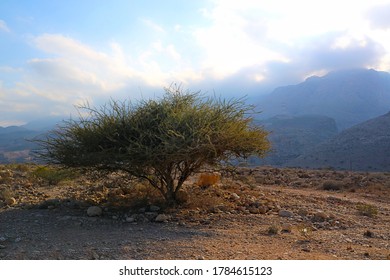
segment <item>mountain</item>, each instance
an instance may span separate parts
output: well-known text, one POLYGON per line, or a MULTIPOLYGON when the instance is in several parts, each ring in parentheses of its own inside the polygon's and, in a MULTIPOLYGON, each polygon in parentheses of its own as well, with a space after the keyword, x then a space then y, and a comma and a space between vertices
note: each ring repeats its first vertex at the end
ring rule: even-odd
POLYGON ((280 115, 261 121, 256 122, 260 125, 264 127, 264 129, 270 132, 269 139, 272 145, 272 151, 263 159, 257 159, 251 163, 273 165, 280 166, 291 160, 295 159, 320 143, 325 141, 336 135, 338 131, 336 125, 335 120, 326 116, 314 115, 294 116, 280 115))
POLYGON ((389 113, 354 126, 341 132, 333 138, 324 142, 305 154, 288 163, 289 166, 317 168, 326 167, 332 167, 338 169, 376 171, 390 171, 390 111, 389 113))
POLYGON ((386 72, 381 72, 373 70, 360 69, 331 72, 323 77, 312 76, 299 84, 276 88, 271 94, 261 97, 257 101, 262 112, 261 117, 268 118, 283 114, 292 116, 317 114, 318 115, 325 115, 336 120, 337 127, 341 130, 386 113, 390 108, 390 74, 386 72))

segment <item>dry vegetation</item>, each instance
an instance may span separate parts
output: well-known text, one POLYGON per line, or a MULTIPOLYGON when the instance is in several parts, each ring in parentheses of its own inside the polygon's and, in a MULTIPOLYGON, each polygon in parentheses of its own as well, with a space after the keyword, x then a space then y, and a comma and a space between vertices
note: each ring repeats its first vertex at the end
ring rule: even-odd
POLYGON ((21 165, 0 165, 0 259, 390 259, 390 173, 365 173, 325 170, 277 169, 268 167, 251 168, 240 168, 236 174, 204 173, 193 176, 185 184, 179 196, 182 204, 173 208, 165 207, 161 194, 138 181, 130 180, 120 173, 112 173, 105 176, 99 173, 81 174, 75 171, 63 170, 51 166, 21 165), (103 212, 95 216, 86 214, 90 206, 98 206, 103 212))

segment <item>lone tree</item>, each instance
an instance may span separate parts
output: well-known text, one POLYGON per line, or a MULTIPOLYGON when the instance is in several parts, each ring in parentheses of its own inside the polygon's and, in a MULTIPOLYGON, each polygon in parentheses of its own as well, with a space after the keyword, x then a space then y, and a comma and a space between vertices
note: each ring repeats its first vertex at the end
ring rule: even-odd
POLYGON ((99 108, 92 108, 88 105, 81 108, 87 111, 86 117, 80 114, 80 120, 71 120, 47 135, 46 139, 40 141, 41 146, 40 157, 51 163, 59 164, 68 167, 78 167, 125 172, 131 176, 148 181, 150 185, 158 189, 168 204, 175 204, 177 194, 188 177, 205 165, 217 166, 234 159, 245 158, 251 155, 263 156, 269 148, 266 131, 252 124, 252 118, 250 114, 254 108, 248 105, 241 99, 224 100, 216 98, 206 98, 199 93, 184 91, 179 87, 165 88, 165 95, 159 100, 145 100, 138 103, 112 101, 99 108))

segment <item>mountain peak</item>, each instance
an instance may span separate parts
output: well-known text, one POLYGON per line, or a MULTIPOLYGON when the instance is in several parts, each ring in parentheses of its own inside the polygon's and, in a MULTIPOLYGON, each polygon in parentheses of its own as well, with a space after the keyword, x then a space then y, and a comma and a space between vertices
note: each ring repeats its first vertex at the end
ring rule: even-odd
POLYGON ((262 114, 262 118, 269 118, 273 116, 282 114, 295 116, 302 115, 311 115, 316 114, 328 116, 336 120, 337 125, 339 129, 343 129, 347 128, 371 118, 387 113, 390 108, 390 74, 386 72, 377 71, 373 69, 349 69, 330 72, 322 77, 314 76, 310 77, 300 84, 281 87, 277 88, 270 94, 260 99, 262 114))

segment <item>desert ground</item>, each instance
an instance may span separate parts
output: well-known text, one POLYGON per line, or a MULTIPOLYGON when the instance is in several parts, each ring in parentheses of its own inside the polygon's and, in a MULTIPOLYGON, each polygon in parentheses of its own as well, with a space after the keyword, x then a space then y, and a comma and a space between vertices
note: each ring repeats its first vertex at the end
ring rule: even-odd
POLYGON ((390 259, 390 173, 373 173, 325 170, 281 169, 269 167, 241 167, 234 173, 212 174, 215 180, 205 180, 202 174, 196 174, 187 181, 182 193, 182 205, 174 207, 165 207, 158 193, 139 182, 127 179, 123 174, 117 173, 103 175, 96 172, 81 174, 75 171, 64 171, 51 167, 24 164, 0 165, 0 259, 102 259, 106 260, 127 259, 229 259, 307 260, 311 259, 386 260, 390 259))

